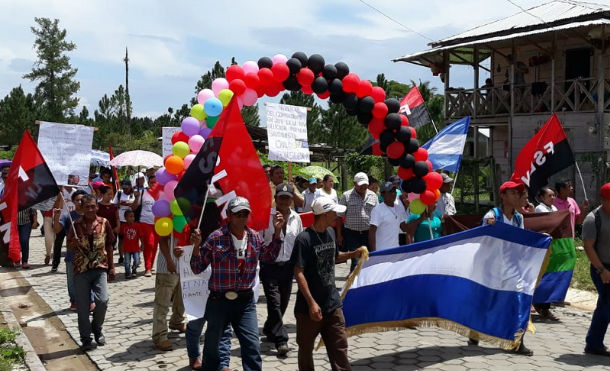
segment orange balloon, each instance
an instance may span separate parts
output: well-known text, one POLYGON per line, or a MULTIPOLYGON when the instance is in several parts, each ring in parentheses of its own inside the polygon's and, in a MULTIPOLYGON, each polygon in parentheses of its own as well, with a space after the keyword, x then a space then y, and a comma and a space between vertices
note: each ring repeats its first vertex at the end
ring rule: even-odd
POLYGON ((434 191, 436 196, 436 200, 437 202, 440 198, 441 194, 439 189, 437 189, 434 191))
POLYGON ((184 168, 184 160, 178 156, 174 155, 171 155, 166 159, 165 164, 166 171, 172 174, 176 175, 180 173, 184 168))

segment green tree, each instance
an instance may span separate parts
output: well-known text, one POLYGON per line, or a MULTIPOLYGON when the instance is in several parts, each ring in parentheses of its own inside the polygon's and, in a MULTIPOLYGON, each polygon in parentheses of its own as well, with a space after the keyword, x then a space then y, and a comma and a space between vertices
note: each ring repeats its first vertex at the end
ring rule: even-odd
POLYGON ((32 94, 25 94, 21 86, 12 89, 10 93, 0 101, 0 144, 6 144, 13 145, 18 144, 26 128, 31 131, 34 136, 37 132, 37 127, 34 123, 36 119, 37 109, 32 94))
POLYGON ((384 74, 382 73, 377 75, 376 81, 375 85, 383 88, 386 93, 386 98, 393 98, 402 99, 410 89, 408 85, 398 82, 394 80, 387 80, 384 74))
POLYGON ((75 95, 80 87, 80 83, 74 79, 78 69, 71 67, 70 58, 65 54, 77 48, 74 43, 66 40, 66 29, 59 29, 59 19, 51 20, 47 18, 35 18, 36 26, 30 28, 36 37, 34 45, 37 55, 37 59, 31 72, 23 76, 32 81, 38 81, 35 92, 36 103, 40 106, 42 118, 49 121, 62 121, 65 117, 72 116, 78 104, 78 99, 75 95))
POLYGON ((300 91, 292 92, 283 94, 282 98, 280 100, 280 104, 285 104, 311 108, 307 113, 307 127, 308 143, 311 144, 327 143, 328 133, 322 126, 321 117, 322 108, 315 102, 313 95, 308 95, 300 91))
POLYGON ((118 147, 118 143, 116 139, 111 140, 111 134, 117 135, 121 142, 125 142, 126 147, 131 141, 132 137, 138 137, 142 132, 136 132, 132 133, 129 120, 131 105, 129 97, 121 84, 109 98, 106 94, 99 100, 98 109, 94 111, 95 125, 99 128, 97 137, 94 137, 94 146, 104 148, 109 141, 118 147))
POLYGON ((361 149, 369 135, 368 130, 361 125, 357 120, 355 116, 350 116, 346 111, 342 104, 334 104, 329 101, 329 108, 321 111, 321 123, 326 135, 326 144, 330 145, 336 148, 349 149, 357 151, 361 149))

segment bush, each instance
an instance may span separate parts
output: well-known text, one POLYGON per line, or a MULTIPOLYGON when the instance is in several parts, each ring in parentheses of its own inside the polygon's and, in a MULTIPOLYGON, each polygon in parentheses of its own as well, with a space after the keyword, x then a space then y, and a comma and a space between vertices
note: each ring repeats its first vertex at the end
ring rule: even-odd
POLYGON ((8 371, 12 370, 12 366, 16 363, 22 363, 25 358, 25 351, 19 346, 15 344, 15 339, 18 332, 11 330, 7 328, 0 328, 0 371, 8 371))

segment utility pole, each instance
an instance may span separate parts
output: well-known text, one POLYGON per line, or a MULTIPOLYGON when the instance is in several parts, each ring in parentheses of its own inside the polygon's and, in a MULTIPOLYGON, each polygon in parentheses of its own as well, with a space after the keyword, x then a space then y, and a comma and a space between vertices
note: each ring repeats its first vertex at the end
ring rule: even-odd
POLYGON ((123 60, 125 63, 125 82, 126 98, 125 96, 126 104, 127 124, 129 133, 130 135, 131 106, 129 91, 128 62, 129 62, 128 53, 128 49, 126 46, 126 50, 125 57, 123 60))

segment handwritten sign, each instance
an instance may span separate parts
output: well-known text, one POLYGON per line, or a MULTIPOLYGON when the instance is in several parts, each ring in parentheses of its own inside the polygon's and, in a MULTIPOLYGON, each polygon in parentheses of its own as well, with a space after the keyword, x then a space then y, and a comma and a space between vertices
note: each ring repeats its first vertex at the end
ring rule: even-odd
POLYGON ((277 161, 285 161, 306 163, 310 162, 307 133, 307 109, 303 107, 271 103, 266 103, 267 115, 267 128, 269 148, 269 159, 277 161))
POLYGON ((94 128, 89 126, 46 122, 42 121, 40 125, 38 140, 38 146, 58 185, 87 185, 88 181, 94 128))
POLYGON ((177 132, 181 130, 181 128, 179 127, 162 127, 162 155, 164 159, 167 155, 172 155, 172 149, 173 145, 171 140, 173 135, 177 132))

